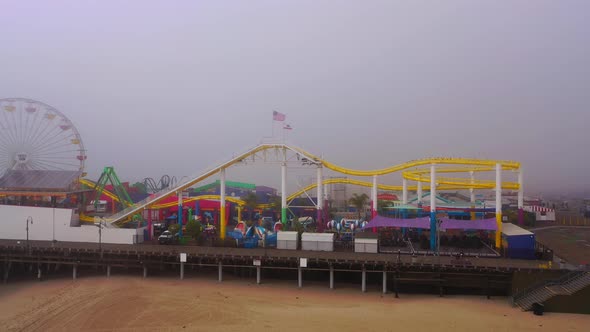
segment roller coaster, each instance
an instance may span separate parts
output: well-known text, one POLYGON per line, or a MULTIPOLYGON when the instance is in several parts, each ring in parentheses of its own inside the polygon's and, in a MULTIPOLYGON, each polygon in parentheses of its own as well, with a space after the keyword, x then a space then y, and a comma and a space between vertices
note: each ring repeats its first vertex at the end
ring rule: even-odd
MULTIPOLYGON (((419 182, 427 183, 431 181, 429 168, 419 168, 420 166, 441 165, 453 165, 454 167, 437 167, 436 173, 456 173, 487 172, 495 170, 498 164, 502 170, 520 171, 520 163, 513 161, 472 159, 464 158, 430 158, 412 161, 381 169, 371 170, 356 170, 343 167, 320 158, 300 148, 282 144, 261 144, 224 162, 178 184, 174 187, 167 188, 146 199, 131 206, 118 213, 107 218, 109 223, 116 223, 142 211, 147 208, 157 208, 157 203, 165 198, 187 189, 197 183, 219 173, 229 167, 241 163, 250 157, 254 160, 257 154, 273 150, 279 154, 294 153, 297 157, 308 160, 310 164, 329 169, 339 173, 353 176, 374 177, 402 171, 403 179, 419 182), (455 167, 460 164, 462 167, 455 167)), ((496 189, 496 182, 489 180, 475 180, 471 178, 453 178, 436 176, 437 190, 472 189, 496 189)), ((369 187, 374 185, 370 182, 351 179, 328 179, 321 182, 325 184, 334 183, 344 183, 369 187)), ((517 190, 522 186, 518 183, 512 182, 501 182, 502 189, 517 190)), ((290 195, 287 199, 292 199, 300 195, 307 190, 313 189, 318 184, 313 184, 290 195)), ((401 190, 402 186, 378 184, 378 188, 384 190, 401 190)), ((244 203, 238 199, 227 197, 228 201, 232 200, 239 204, 244 203)), ((415 190, 417 186, 408 186, 407 190, 415 190)), ((423 189, 430 190, 430 186, 424 186, 423 189)), ((218 196, 211 196, 210 199, 218 199, 218 196)), ((188 198, 193 200, 198 198, 188 198)))

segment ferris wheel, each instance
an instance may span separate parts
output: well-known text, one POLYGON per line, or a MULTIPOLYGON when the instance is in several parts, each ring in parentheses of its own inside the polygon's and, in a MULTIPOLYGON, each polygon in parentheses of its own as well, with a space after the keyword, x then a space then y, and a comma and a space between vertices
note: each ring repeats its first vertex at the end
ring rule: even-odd
POLYGON ((0 99, 0 176, 8 170, 49 170, 84 171, 86 156, 84 146, 80 134, 70 120, 58 110, 44 103, 30 99, 16 98, 0 99))

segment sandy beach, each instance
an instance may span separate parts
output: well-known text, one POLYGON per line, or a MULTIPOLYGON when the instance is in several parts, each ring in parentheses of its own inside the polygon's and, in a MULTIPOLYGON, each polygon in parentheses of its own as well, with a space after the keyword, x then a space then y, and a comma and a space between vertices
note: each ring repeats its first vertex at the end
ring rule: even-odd
POLYGON ((202 278, 197 279, 175 280, 171 278, 143 278, 128 276, 108 278, 101 277, 83 278, 74 282, 67 279, 38 282, 19 282, 0 286, 0 331, 173 331, 182 330, 205 331, 439 331, 584 331, 590 324, 590 315, 581 315, 548 313, 540 317, 510 306, 506 298, 494 298, 488 301, 482 296, 450 296, 441 298, 431 295, 403 295, 397 300, 390 294, 383 296, 375 289, 363 295, 357 288, 348 287, 330 290, 324 285, 309 285, 300 290, 290 281, 273 281, 268 284, 256 285, 244 280, 225 281, 221 283, 202 278))

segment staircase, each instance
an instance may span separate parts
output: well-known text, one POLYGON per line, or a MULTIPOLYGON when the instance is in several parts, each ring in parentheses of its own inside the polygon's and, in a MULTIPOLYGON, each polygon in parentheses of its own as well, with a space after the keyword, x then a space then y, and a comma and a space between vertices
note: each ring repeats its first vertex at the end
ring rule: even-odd
POLYGON ((514 295, 512 299, 515 306, 517 306, 526 311, 531 309, 534 303, 543 303, 553 297, 559 295, 571 295, 584 288, 590 285, 590 272, 577 271, 573 271, 556 280, 546 281, 535 285, 521 292, 514 295))

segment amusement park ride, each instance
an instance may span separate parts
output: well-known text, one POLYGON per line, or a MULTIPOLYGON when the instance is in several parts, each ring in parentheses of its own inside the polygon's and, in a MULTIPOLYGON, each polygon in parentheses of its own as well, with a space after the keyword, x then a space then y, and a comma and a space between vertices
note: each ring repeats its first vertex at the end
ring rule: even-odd
MULTIPOLYGON (((194 176, 181 179, 177 184, 174 178, 163 179, 158 183, 151 179, 144 181, 146 186, 153 194, 139 202, 133 203, 112 168, 107 167, 96 183, 85 179, 84 166, 86 155, 80 135, 71 122, 61 113, 48 105, 28 99, 2 99, 0 103, 2 109, 0 143, 4 159, 0 160, 1 171, 22 170, 44 170, 48 171, 67 170, 79 172, 80 182, 95 189, 94 205, 103 193, 122 204, 123 210, 105 217, 107 225, 115 227, 120 226, 145 210, 156 209, 176 204, 181 212, 184 203, 205 199, 219 201, 220 223, 220 237, 226 237, 226 202, 233 202, 242 207, 246 203, 240 199, 226 195, 226 170, 232 166, 260 161, 279 164, 281 169, 281 220, 284 224, 287 220, 288 202, 315 188, 318 198, 325 198, 324 185, 334 183, 343 183, 371 188, 372 206, 372 216, 377 215, 377 190, 402 191, 402 204, 408 204, 408 191, 417 191, 420 205, 430 208, 430 240, 433 245, 436 241, 437 216, 436 193, 440 190, 469 190, 474 204, 474 190, 495 190, 496 246, 500 245, 501 240, 500 233, 502 225, 502 190, 518 190, 519 221, 522 220, 523 198, 522 173, 520 163, 513 161, 472 159, 468 158, 431 158, 412 161, 380 169, 370 170, 356 170, 337 165, 293 145, 282 142, 262 143, 194 176), (287 166, 293 163, 316 168, 316 182, 290 195, 287 194, 287 166), (220 176, 220 194, 183 198, 182 192, 213 176, 220 176), (352 179, 324 179, 323 171, 327 169, 344 175, 369 178, 370 182, 352 179), (402 186, 379 183, 379 177, 401 171, 402 186), (518 182, 503 181, 502 175, 503 171, 513 171, 518 173, 518 182), (475 179, 475 173, 495 172, 495 180, 475 179), (422 204, 423 191, 430 191, 430 204, 422 204), (177 196, 177 202, 162 203, 170 196, 177 196), (113 185, 113 192, 104 189, 108 181, 113 185), (446 175, 466 173, 467 177, 455 177, 446 175), (411 180, 416 185, 408 185, 411 180)), ((316 199, 317 221, 323 220, 323 199, 316 199)), ((81 215, 81 221, 93 221, 92 217, 81 215)), ((179 224, 182 217, 179 212, 179 224)))
MULTIPOLYGON (((288 201, 313 188, 317 189, 317 197, 324 197, 323 190, 324 184, 333 183, 344 183, 372 187, 372 197, 377 197, 377 189, 388 190, 399 190, 403 192, 403 203, 407 205, 407 193, 411 190, 417 191, 420 198, 423 190, 430 191, 431 229, 436 229, 436 191, 466 189, 472 190, 483 189, 492 189, 496 191, 496 220, 499 230, 502 222, 501 207, 501 190, 519 190, 519 209, 521 209, 523 200, 522 183, 522 176, 519 163, 512 161, 503 161, 457 158, 434 158, 411 161, 406 163, 382 169, 368 171, 345 168, 322 159, 302 149, 283 143, 268 143, 259 145, 241 154, 216 167, 209 169, 194 177, 189 178, 172 188, 168 188, 107 218, 108 222, 112 224, 120 222, 146 209, 157 208, 160 201, 172 195, 181 196, 182 191, 214 175, 220 175, 221 189, 220 195, 209 195, 208 199, 220 200, 221 220, 226 220, 224 210, 227 200, 242 204, 241 200, 225 196, 225 172, 230 166, 253 161, 278 162, 281 166, 281 221, 286 222, 288 201), (286 177, 287 163, 294 160, 301 161, 303 158, 309 166, 315 166, 317 170, 317 182, 288 196, 286 192, 286 177), (323 171, 326 168, 346 175, 372 177, 372 182, 349 179, 323 179, 323 171), (402 171, 402 186, 378 184, 378 176, 402 171), (502 171, 519 171, 518 182, 502 182, 502 171), (492 172, 496 173, 496 180, 475 180, 474 174, 480 172, 492 172), (437 176, 439 174, 454 174, 456 173, 468 173, 470 178, 437 176), (407 181, 416 181, 416 186, 409 186, 407 181)), ((322 199, 317 202, 318 219, 322 219, 322 199)), ((376 216, 377 200, 373 199, 372 213, 376 216)), ((225 224, 221 222, 221 237, 225 236, 225 224)), ((185 200, 179 199, 178 204, 180 208, 185 200)), ((497 232, 496 242, 499 246, 499 232, 497 232)), ((431 242, 436 241, 432 232, 431 242)))
POLYGON ((1 109, 0 122, 0 166, 1 175, 10 170, 78 171, 83 173, 86 159, 85 148, 78 130, 66 116, 58 110, 44 103, 30 99, 18 98, 0 100, 1 109))

